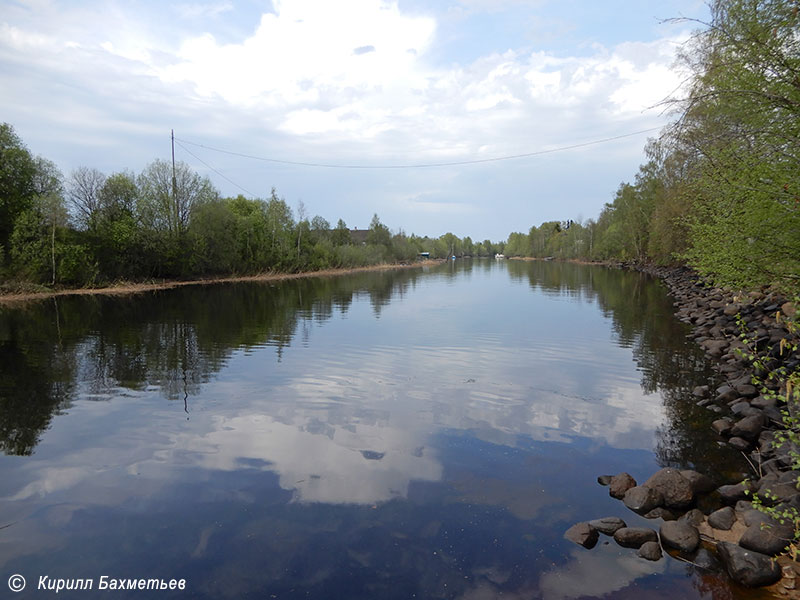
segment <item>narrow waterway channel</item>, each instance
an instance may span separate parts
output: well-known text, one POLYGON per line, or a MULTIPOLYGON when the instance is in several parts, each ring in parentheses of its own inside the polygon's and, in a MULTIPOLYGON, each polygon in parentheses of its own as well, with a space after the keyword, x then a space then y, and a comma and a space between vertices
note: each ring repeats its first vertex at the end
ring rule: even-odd
MULTIPOLYGON (((737 453, 719 445, 709 426, 714 414, 693 404, 691 389, 714 380, 710 366, 675 317, 663 284, 643 274, 574 264, 460 259, 437 267, 265 283, 220 284, 113 297, 63 297, 0 309, 0 562, 4 576, 24 575, 28 587, 14 597, 44 597, 39 578, 90 579, 96 591, 101 577, 185 579, 185 590, 159 591, 153 598, 382 598, 666 598, 751 599, 760 595, 670 557, 651 563, 606 538, 590 551, 562 539, 573 522, 615 515, 633 524, 659 526, 628 511, 595 481, 598 475, 627 471, 641 482, 662 465, 697 469, 722 483, 734 480, 748 467, 737 453)), ((146 597, 142 591, 116 591, 114 597, 146 597)))

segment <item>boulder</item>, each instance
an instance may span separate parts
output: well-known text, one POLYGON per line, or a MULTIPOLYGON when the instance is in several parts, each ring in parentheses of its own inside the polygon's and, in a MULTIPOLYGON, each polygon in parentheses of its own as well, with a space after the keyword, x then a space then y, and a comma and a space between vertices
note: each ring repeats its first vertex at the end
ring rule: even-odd
POLYGON ((782 552, 788 545, 793 536, 793 532, 790 526, 770 526, 764 523, 756 523, 749 526, 742 535, 739 541, 739 545, 744 548, 763 554, 774 556, 782 552))
POLYGON ((768 483, 760 485, 759 490, 759 494, 765 503, 771 505, 790 501, 800 493, 795 485, 788 483, 768 483))
POLYGON ((598 531, 603 534, 612 536, 619 529, 626 527, 625 521, 617 517, 606 517, 590 521, 589 524, 598 531))
POLYGON ((655 561, 662 559, 662 552, 660 544, 654 541, 648 541, 641 545, 638 551, 638 555, 646 560, 655 561))
POLYGON ((597 477, 597 481, 600 485, 607 486, 608 486, 613 478, 613 476, 611 475, 602 475, 597 477))
POLYGON ((747 440, 743 438, 738 436, 734 436, 728 440, 728 444, 735 449, 744 452, 750 449, 751 443, 747 440))
POLYGON ((697 552, 692 561, 696 566, 706 570, 716 572, 721 570, 721 565, 719 561, 713 553, 706 549, 701 547, 697 552))
POLYGON ((724 485, 717 488, 717 492, 719 493, 722 500, 725 504, 733 505, 739 500, 745 500, 747 497, 746 490, 749 489, 744 483, 737 483, 739 484, 724 485))
POLYGON ((653 530, 648 528, 628 527, 617 529, 613 536, 616 542, 621 546, 628 548, 640 548, 643 543, 650 541, 657 542, 658 538, 657 533, 653 530))
POLYGON ((678 470, 671 468, 663 468, 652 475, 643 485, 659 492, 663 497, 663 505, 668 508, 684 508, 690 506, 694 499, 694 492, 691 484, 678 470))
POLYGON ((637 513, 645 513, 661 505, 663 501, 663 497, 659 491, 645 486, 636 486, 627 490, 623 498, 623 502, 625 506, 637 513))
POLYGON ((717 391, 716 401, 721 404, 726 404, 731 401, 737 399, 739 396, 735 389, 728 385, 723 385, 716 389, 716 393, 717 391))
POLYGON ((567 530, 564 534, 564 538, 588 549, 593 548, 597 543, 599 536, 598 531, 588 523, 582 522, 574 525, 567 530))
POLYGON ((728 506, 715 511, 709 515, 708 520, 709 525, 713 528, 721 530, 730 530, 736 519, 735 511, 732 507, 728 506))
POLYGON ((637 484, 634 478, 626 472, 624 472, 612 477, 609 483, 609 494, 615 498, 622 499, 627 491, 629 489, 636 486, 637 484))
POLYGON ((663 507, 657 507, 643 514, 642 516, 647 519, 654 519, 659 518, 665 521, 675 520, 678 517, 672 511, 663 507))
POLYGON ((758 415, 747 416, 735 423, 732 427, 730 431, 731 436, 741 437, 751 441, 757 440, 765 424, 765 420, 762 414, 756 414, 758 415))
POLYGON ((659 532, 662 544, 666 547, 674 548, 683 553, 691 553, 696 549, 700 542, 700 537, 697 528, 686 522, 678 520, 665 522, 661 526, 659 532))
POLYGON ((728 542, 718 542, 717 550, 730 577, 739 584, 750 587, 757 587, 770 585, 780 580, 782 573, 781 568, 771 557, 739 546, 728 542))
POLYGON ((701 524, 705 520, 705 516, 701 510, 695 508, 688 511, 677 520, 688 524, 694 526, 701 524))
POLYGON ((712 422, 711 425, 712 428, 717 434, 725 436, 728 435, 732 427, 732 423, 731 419, 727 417, 723 417, 712 422))

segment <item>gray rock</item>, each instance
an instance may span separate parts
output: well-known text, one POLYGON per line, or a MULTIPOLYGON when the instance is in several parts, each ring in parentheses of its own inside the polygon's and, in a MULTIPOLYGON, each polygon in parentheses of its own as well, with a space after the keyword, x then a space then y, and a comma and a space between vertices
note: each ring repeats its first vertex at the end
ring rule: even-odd
POLYGON ((641 545, 638 551, 638 555, 646 560, 655 561, 662 559, 662 552, 660 544, 654 541, 648 541, 641 545))
POLYGON ((623 503, 627 507, 635 512, 641 513, 645 513, 661 505, 663 501, 663 497, 659 491, 645 486, 636 486, 627 490, 623 498, 623 503))
POLYGON ((751 508, 742 512, 741 515, 742 520, 747 527, 754 525, 759 525, 763 523, 770 523, 771 519, 762 511, 751 508))
POLYGON ((752 441, 757 439, 765 424, 763 415, 759 414, 745 417, 733 425, 730 431, 731 436, 740 437, 752 441))
POLYGON ((675 520, 677 517, 674 512, 670 510, 663 507, 658 507, 653 509, 642 515, 645 519, 654 519, 659 518, 665 521, 675 520))
POLYGON ((626 472, 624 472, 612 477, 609 483, 609 494, 615 498, 622 499, 627 491, 629 489, 636 486, 637 484, 634 478, 626 472))
POLYGON ((646 542, 651 541, 657 542, 658 538, 657 534, 654 530, 646 528, 630 527, 617 529, 613 536, 616 542, 621 546, 629 548, 638 548, 646 542))
POLYGON ((582 522, 583 523, 578 523, 569 528, 564 534, 564 538, 588 549, 593 548, 597 543, 599 536, 598 531, 588 523, 582 522))
POLYGON ((589 521, 589 524, 598 531, 603 534, 612 536, 619 529, 626 527, 625 521, 617 517, 606 517, 589 521))
POLYGON ((773 556, 782 552, 788 545, 793 536, 793 532, 790 526, 771 526, 763 523, 750 525, 742 535, 739 541, 740 546, 747 549, 764 554, 773 556))
POLYGON ((770 407, 775 407, 777 402, 775 398, 764 398, 763 396, 759 396, 754 398, 750 402, 751 406, 761 409, 764 409, 770 407))
POLYGON ((703 341, 701 345, 709 355, 716 357, 721 357, 729 346, 729 342, 726 340, 721 340, 710 339, 703 341))
POLYGON ((738 484, 724 485, 716 489, 720 495, 723 502, 730 505, 734 504, 739 500, 743 500, 747 498, 747 494, 744 492, 748 489, 743 482, 738 484))
POLYGON ((613 478, 613 476, 611 475, 602 475, 597 477, 597 481, 600 485, 607 486, 608 486, 613 478))
POLYGON ((700 537, 697 528, 688 523, 679 520, 666 522, 661 525, 659 532, 662 544, 666 547, 674 548, 683 553, 691 553, 696 549, 700 541, 700 537))
POLYGON ((696 566, 702 569, 715 572, 719 571, 722 567, 719 561, 713 553, 706 549, 701 547, 697 552, 692 561, 696 566))
POLYGON ((743 438, 738 436, 734 436, 728 440, 728 444, 737 450, 741 451, 745 451, 749 450, 751 445, 750 442, 743 438))
POLYGON ((748 398, 755 398, 758 394, 758 390, 753 384, 748 383, 746 384, 739 385, 735 387, 737 391, 741 396, 748 398))
POLYGON ((700 524, 705 520, 705 516, 701 510, 695 508, 688 511, 681 516, 678 520, 689 525, 696 526, 700 524))
POLYGON ((741 306, 736 303, 726 305, 723 310, 723 314, 727 316, 732 317, 738 314, 741 310, 741 306))
POLYGON ((724 436, 728 435, 732 427, 732 423, 731 419, 727 417, 723 417, 712 422, 711 425, 712 429, 718 434, 724 436))
POLYGON ((730 577, 739 584, 750 587, 759 587, 773 584, 781 578, 782 572, 778 564, 768 556, 739 546, 728 542, 718 542, 717 550, 730 577))
POLYGON ((708 518, 708 522, 711 527, 721 530, 730 530, 736 519, 735 511, 729 506, 720 509, 712 513, 708 518))
POLYGON ((668 508, 684 508, 691 505, 694 499, 694 492, 689 481, 681 475, 680 471, 670 468, 664 468, 653 474, 643 485, 660 492, 663 497, 663 505, 668 508))
POLYGON ((707 384, 702 386, 698 386, 694 388, 692 393, 695 397, 700 398, 704 398, 708 396, 709 392, 709 387, 707 384))
POLYGON ((765 503, 771 505, 789 501, 800 493, 795 485, 787 483, 770 483, 768 482, 759 486, 759 495, 765 503))
POLYGON ((717 392, 716 401, 721 404, 726 404, 731 401, 739 397, 738 393, 735 389, 727 385, 723 385, 716 389, 717 392))

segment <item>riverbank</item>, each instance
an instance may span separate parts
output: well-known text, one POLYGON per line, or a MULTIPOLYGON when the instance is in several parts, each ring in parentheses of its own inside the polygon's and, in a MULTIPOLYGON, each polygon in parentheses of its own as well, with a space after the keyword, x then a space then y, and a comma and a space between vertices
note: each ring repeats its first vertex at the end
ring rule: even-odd
POLYGON ((363 272, 413 268, 437 265, 444 261, 434 260, 426 260, 412 263, 382 264, 351 268, 329 269, 296 273, 285 273, 271 272, 252 275, 186 280, 157 280, 145 282, 122 282, 98 288, 72 288, 60 290, 42 290, 11 292, 0 292, 0 306, 73 295, 129 295, 188 286, 195 286, 228 283, 253 282, 274 282, 313 277, 332 277, 363 272))
POLYGON ((746 456, 753 472, 740 481, 713 482, 695 472, 664 468, 640 485, 626 473, 598 478, 599 483, 609 486, 609 494, 621 500, 627 508, 647 518, 663 520, 658 530, 628 527, 616 516, 576 525, 567 532, 567 538, 589 548, 598 532, 612 535, 620 545, 637 548, 642 559, 657 560, 662 557, 662 549, 706 572, 725 570, 732 579, 748 587, 766 587, 775 597, 800 598, 795 581, 800 577, 797 563, 788 556, 795 550, 800 500, 796 462, 798 447, 791 441, 783 440, 793 399, 789 377, 800 369, 800 339, 795 328, 789 324, 796 317, 797 307, 780 293, 766 289, 742 294, 711 286, 688 267, 671 268, 646 265, 614 264, 606 266, 640 271, 662 279, 674 299, 675 316, 692 327, 691 337, 699 344, 718 371, 718 379, 695 388, 686 400, 718 414, 711 427, 720 444, 728 444, 746 456))

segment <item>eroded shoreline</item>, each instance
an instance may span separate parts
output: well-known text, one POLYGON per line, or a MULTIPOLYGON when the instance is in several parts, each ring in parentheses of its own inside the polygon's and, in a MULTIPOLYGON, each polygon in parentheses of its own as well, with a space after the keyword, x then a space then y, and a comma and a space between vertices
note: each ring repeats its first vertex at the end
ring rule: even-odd
POLYGON ((711 427, 720 444, 727 444, 742 453, 752 466, 752 473, 742 481, 712 481, 696 472, 664 468, 640 485, 627 473, 599 477, 597 482, 609 486, 609 494, 623 502, 626 508, 648 519, 660 519, 660 528, 629 527, 616 515, 574 525, 565 537, 589 549, 596 543, 598 533, 611 535, 620 546, 637 548, 642 559, 659 560, 663 550, 703 571, 726 572, 733 580, 748 587, 764 587, 776 597, 800 598, 796 585, 800 568, 785 552, 794 539, 796 524, 775 519, 757 508, 758 502, 779 512, 800 510, 797 471, 792 469, 797 448, 789 443, 775 443, 778 432, 785 428, 787 377, 800 368, 800 351, 795 349, 800 339, 786 324, 786 317, 795 318, 796 306, 780 293, 768 290, 739 293, 707 285, 692 269, 619 264, 605 265, 643 272, 661 279, 667 285, 678 319, 692 327, 691 335, 718 371, 718 379, 695 388, 686 400, 718 414, 711 427), (754 494, 761 500, 754 504, 754 494))
POLYGON ((423 267, 437 265, 444 261, 428 260, 411 263, 383 264, 359 267, 288 273, 270 272, 252 275, 186 280, 170 280, 143 282, 126 282, 99 288, 72 288, 68 289, 13 293, 0 293, 0 306, 17 304, 63 296, 86 295, 130 295, 189 286, 197 286, 230 283, 253 282, 271 282, 318 277, 333 277, 361 272, 380 271, 423 267))

